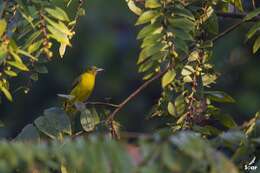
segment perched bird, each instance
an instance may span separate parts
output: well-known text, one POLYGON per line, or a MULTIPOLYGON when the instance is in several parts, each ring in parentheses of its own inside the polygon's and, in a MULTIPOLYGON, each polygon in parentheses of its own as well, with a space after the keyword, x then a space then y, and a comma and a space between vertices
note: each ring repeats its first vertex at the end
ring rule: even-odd
POLYGON ((102 68, 98 68, 95 66, 91 66, 93 67, 87 68, 87 69, 84 73, 79 76, 74 83, 73 88, 70 93, 71 99, 65 102, 65 108, 66 110, 70 107, 77 102, 83 102, 88 99, 88 98, 91 94, 93 91, 95 84, 96 75, 103 70, 102 68))

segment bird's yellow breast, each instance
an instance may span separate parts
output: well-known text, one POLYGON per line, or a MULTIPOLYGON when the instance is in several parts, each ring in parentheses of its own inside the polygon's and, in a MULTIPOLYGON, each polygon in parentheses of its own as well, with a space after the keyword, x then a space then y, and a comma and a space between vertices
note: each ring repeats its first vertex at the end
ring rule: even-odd
POLYGON ((85 73, 81 75, 79 82, 72 90, 70 95, 74 96, 74 97, 73 101, 77 101, 82 102, 86 100, 91 94, 94 88, 95 84, 95 75, 90 73, 85 73))

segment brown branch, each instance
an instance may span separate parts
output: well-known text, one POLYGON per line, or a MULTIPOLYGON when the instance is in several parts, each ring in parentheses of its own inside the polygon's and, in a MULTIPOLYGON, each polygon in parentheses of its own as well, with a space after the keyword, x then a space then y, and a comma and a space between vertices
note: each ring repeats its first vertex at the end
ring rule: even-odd
POLYGON ((107 106, 117 108, 120 106, 116 104, 114 104, 103 102, 85 102, 86 105, 96 105, 107 106))
POLYGON ((252 5, 255 10, 256 8, 255 0, 252 0, 252 5))
POLYGON ((142 91, 150 84, 154 81, 161 77, 164 74, 169 70, 171 66, 169 66, 164 69, 164 70, 160 72, 152 78, 148 80, 144 83, 131 94, 117 106, 119 107, 117 108, 111 113, 107 119, 107 122, 109 122, 113 121, 114 118, 117 113, 130 101, 135 97, 142 91))
POLYGON ((79 17, 79 12, 84 3, 84 0, 79 0, 77 8, 76 16, 74 17, 75 23, 72 27, 71 30, 73 31, 75 29, 77 22, 78 21, 80 16, 79 17))
POLYGON ((241 22, 238 22, 235 24, 231 26, 225 30, 221 33, 219 34, 210 41, 214 42, 218 40, 224 36, 237 28, 245 22, 243 21, 239 21, 241 22))

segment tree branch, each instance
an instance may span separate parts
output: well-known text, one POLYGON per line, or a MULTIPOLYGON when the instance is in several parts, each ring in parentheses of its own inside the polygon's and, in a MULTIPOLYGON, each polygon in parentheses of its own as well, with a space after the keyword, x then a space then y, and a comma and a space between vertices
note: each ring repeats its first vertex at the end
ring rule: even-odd
POLYGON ((164 70, 160 72, 152 78, 148 80, 145 82, 131 94, 117 106, 119 107, 117 108, 111 113, 107 119, 107 122, 109 122, 113 121, 114 118, 117 113, 130 101, 135 97, 142 91, 150 84, 154 81, 156 80, 166 73, 171 67, 172 66, 169 66, 164 69, 164 70))
POLYGON ((116 104, 114 104, 103 102, 85 102, 86 105, 100 105, 103 106, 101 105, 106 106, 117 108, 120 106, 116 104))
POLYGON ((218 40, 224 36, 237 28, 245 22, 243 21, 239 21, 241 22, 238 22, 235 24, 231 26, 225 30, 221 33, 216 36, 212 39, 212 42, 214 42, 218 40))

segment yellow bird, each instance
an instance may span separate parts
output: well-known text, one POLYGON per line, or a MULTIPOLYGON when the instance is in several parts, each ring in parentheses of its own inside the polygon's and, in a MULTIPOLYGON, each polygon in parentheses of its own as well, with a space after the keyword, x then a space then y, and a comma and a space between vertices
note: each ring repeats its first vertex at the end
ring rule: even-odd
POLYGON ((93 91, 95 84, 96 75, 103 70, 102 68, 98 68, 95 66, 91 66, 93 67, 87 68, 87 69, 84 73, 79 76, 74 83, 74 86, 70 93, 70 96, 72 96, 71 100, 67 101, 65 104, 65 108, 67 111, 67 108, 71 107, 74 103, 78 102, 82 102, 86 101, 93 91))

